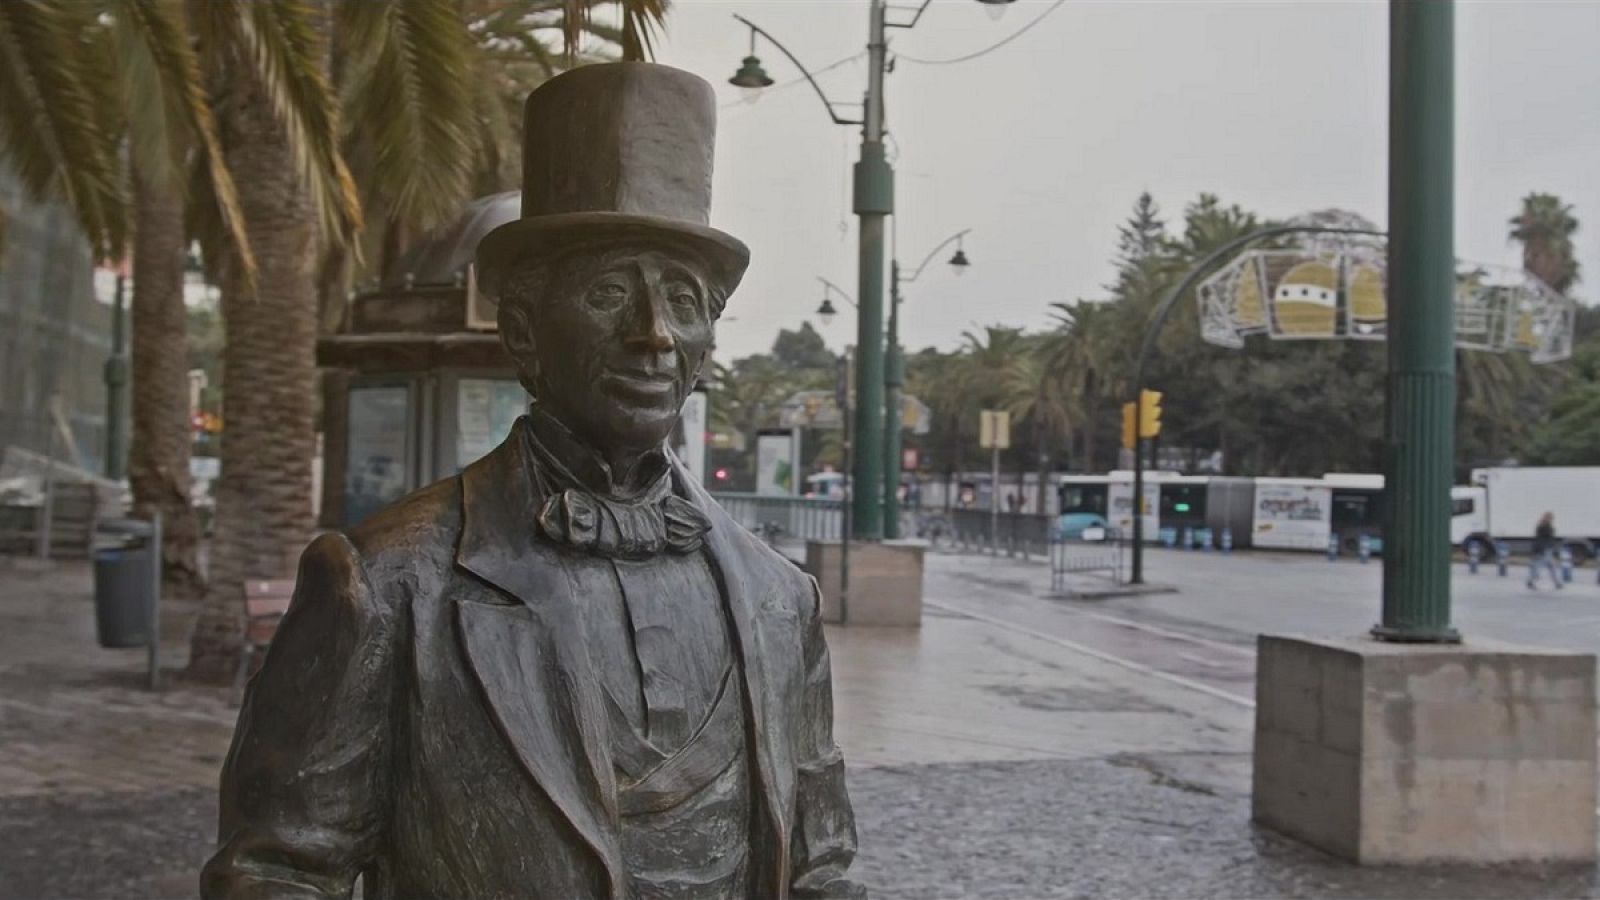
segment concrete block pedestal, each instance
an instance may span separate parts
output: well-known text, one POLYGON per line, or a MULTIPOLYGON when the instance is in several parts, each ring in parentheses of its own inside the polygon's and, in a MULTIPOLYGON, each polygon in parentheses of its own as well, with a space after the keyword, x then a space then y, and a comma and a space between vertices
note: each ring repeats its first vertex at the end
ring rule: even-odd
POLYGON ((1323 639, 1262 635, 1258 642, 1252 817, 1259 824, 1355 862, 1370 864, 1552 862, 1593 863, 1596 859, 1596 657, 1478 640, 1456 645, 1384 643, 1368 637, 1323 639))
MULTIPOLYGON (((921 627, 925 543, 918 541, 884 541, 880 542, 852 542, 850 546, 846 625, 921 627)), ((838 541, 808 541, 806 548, 806 570, 818 579, 823 601, 823 620, 830 624, 840 624, 840 572, 843 544, 838 541)))

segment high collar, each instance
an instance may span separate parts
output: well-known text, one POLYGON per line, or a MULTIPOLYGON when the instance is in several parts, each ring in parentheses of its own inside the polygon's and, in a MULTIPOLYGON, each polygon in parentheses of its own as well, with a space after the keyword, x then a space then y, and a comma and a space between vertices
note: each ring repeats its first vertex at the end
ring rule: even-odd
POLYGON ((527 415, 528 425, 524 432, 529 451, 555 483, 551 486, 559 490, 579 488, 604 498, 635 501, 643 495, 656 493, 668 480, 671 468, 663 447, 645 453, 628 473, 616 473, 602 455, 575 434, 553 415, 535 403, 527 415))

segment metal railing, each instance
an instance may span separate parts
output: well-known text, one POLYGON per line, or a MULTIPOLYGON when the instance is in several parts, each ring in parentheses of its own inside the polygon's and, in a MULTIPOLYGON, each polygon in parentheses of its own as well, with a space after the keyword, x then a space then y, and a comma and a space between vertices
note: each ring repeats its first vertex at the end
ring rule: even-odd
POLYGON ((1049 553, 1052 581, 1052 593, 1070 595, 1074 593, 1070 576, 1077 575, 1100 574, 1110 579, 1113 584, 1123 583, 1124 541, 1121 535, 1112 529, 1098 529, 1100 536, 1092 540, 1087 538, 1057 539, 1051 543, 1049 553))
POLYGON ((990 510, 956 509, 949 512, 948 519, 952 527, 952 541, 958 550, 984 552, 1027 558, 1034 555, 1043 556, 1049 552, 1057 519, 1053 516, 1028 513, 1001 513, 996 516, 990 510))
POLYGON ((751 531, 769 537, 784 536, 801 540, 840 540, 843 511, 841 499, 775 496, 746 493, 719 492, 712 495, 735 521, 751 531))

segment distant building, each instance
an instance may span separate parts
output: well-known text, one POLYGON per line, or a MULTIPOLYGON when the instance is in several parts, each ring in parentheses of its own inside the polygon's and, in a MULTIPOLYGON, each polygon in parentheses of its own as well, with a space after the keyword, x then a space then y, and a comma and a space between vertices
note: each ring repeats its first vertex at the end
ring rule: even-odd
POLYGON ((15 445, 96 471, 103 470, 107 403, 102 370, 111 348, 111 309, 96 296, 94 262, 74 216, 63 205, 31 203, 12 173, 0 165, 0 207, 5 210, 6 228, 0 258, 0 447, 15 445))

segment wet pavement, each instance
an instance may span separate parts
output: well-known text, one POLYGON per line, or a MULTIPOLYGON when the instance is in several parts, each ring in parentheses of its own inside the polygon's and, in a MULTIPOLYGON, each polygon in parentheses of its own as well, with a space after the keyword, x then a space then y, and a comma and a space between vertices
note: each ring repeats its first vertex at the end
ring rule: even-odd
MULTIPOLYGON (((1301 561, 1214 557, 1201 561, 1159 552, 1150 559, 1153 579, 1196 581, 1175 594, 1066 600, 1050 596, 1047 567, 1002 559, 930 555, 923 628, 829 630, 835 676, 837 737, 847 757, 862 846, 856 874, 883 898, 1230 897, 1600 897, 1595 869, 1360 869, 1257 830, 1248 821, 1254 629, 1291 630, 1297 616, 1349 633, 1376 610, 1375 594, 1361 596, 1376 567, 1343 573, 1301 561)), ((214 838, 215 778, 234 718, 225 690, 174 683, 159 695, 143 690, 143 651, 100 649, 94 641, 87 566, 18 565, 0 558, 0 897, 193 897, 196 872, 214 838)), ((1477 625, 1530 617, 1526 600, 1503 600, 1482 584, 1464 603, 1477 625)), ((172 665, 182 664, 182 616, 175 616, 168 643, 172 665)), ((1555 601, 1600 605, 1600 590, 1555 601)), ((1521 634, 1560 628, 1521 622, 1521 634)))

